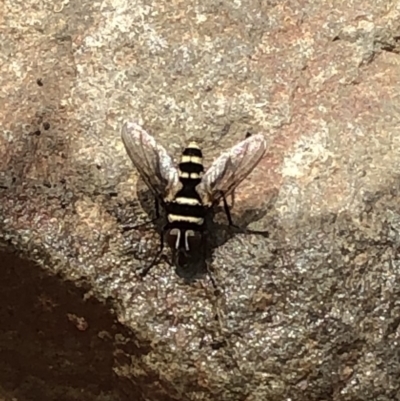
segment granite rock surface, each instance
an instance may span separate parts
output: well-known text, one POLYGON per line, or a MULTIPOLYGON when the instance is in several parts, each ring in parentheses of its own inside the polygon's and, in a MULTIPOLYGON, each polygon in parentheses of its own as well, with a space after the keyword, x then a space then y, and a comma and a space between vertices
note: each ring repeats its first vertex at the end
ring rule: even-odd
POLYGON ((400 101, 400 3, 396 1, 201 1, 55 0, 4 0, 0 5, 0 242, 2 251, 18 253, 20 261, 5 255, 0 263, 1 309, 0 346, 0 398, 58 400, 105 399, 262 401, 301 400, 393 400, 399 397, 400 280, 399 131, 400 101), (123 148, 119 133, 123 121, 139 121, 176 158, 190 138, 200 141, 207 165, 223 150, 241 140, 247 132, 264 134, 269 146, 264 160, 237 191, 232 212, 237 224, 269 231, 269 238, 245 234, 226 235, 223 213, 217 216, 219 244, 214 248, 212 265, 221 292, 216 295, 207 277, 187 285, 167 263, 161 263, 142 281, 136 271, 150 261, 159 243, 153 225, 127 232, 121 228, 125 222, 139 224, 148 220, 152 212, 145 189, 123 148))

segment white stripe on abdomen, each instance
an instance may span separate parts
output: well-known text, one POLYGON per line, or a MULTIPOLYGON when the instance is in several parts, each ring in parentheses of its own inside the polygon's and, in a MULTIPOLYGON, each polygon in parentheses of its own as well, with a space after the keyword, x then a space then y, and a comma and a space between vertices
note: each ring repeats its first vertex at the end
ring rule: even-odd
POLYGON ((204 222, 204 218, 200 217, 188 216, 184 216, 172 214, 168 214, 167 218, 170 223, 177 222, 184 222, 191 223, 199 225, 202 225, 204 222))
POLYGON ((191 205, 195 206, 197 205, 201 205, 201 203, 198 199, 194 198, 182 197, 178 197, 174 200, 177 204, 182 205, 191 205))

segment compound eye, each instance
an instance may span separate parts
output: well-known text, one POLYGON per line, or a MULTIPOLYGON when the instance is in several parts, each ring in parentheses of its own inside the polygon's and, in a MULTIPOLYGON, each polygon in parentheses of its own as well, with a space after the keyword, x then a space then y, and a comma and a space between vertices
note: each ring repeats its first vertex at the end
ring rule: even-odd
POLYGON ((167 242, 170 248, 174 249, 178 249, 179 247, 180 240, 181 236, 181 231, 178 229, 174 228, 169 231, 167 235, 167 242))
POLYGON ((200 247, 202 242, 202 235, 200 232, 196 232, 192 230, 187 230, 185 233, 185 247, 187 251, 192 251, 199 250, 200 247))

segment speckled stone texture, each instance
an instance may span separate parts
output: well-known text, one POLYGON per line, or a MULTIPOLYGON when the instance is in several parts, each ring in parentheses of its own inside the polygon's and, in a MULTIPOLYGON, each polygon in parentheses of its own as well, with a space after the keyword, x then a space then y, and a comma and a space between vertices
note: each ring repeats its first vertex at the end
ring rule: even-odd
MULTIPOLYGON (((396 1, 250 1, 177 0, 173 1, 91 0, 3 0, 0 4, 0 249, 16 252, 34 265, 2 258, 0 265, 1 318, 0 331, 0 400, 116 400, 329 401, 382 401, 400 399, 400 304, 400 204, 399 200, 400 106, 400 3, 396 1), (214 237, 221 239, 213 252, 213 268, 222 293, 216 296, 207 277, 187 285, 166 262, 156 266, 142 282, 136 271, 150 261, 159 243, 153 225, 124 233, 123 223, 144 223, 152 213, 144 187, 125 152, 120 137, 121 124, 127 120, 139 122, 176 157, 189 139, 199 139, 207 162, 251 132, 262 132, 269 143, 268 154, 236 194, 233 215, 237 224, 270 231, 269 239, 254 235, 228 234, 220 225, 214 237)), ((222 213, 216 219, 224 225, 222 213)))

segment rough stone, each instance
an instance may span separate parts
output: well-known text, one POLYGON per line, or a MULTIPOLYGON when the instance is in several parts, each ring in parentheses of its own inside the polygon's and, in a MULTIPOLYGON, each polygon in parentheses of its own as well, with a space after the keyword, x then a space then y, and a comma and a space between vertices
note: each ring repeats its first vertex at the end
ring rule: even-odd
POLYGON ((2 282, 0 392, 2 398, 55 400, 105 399, 258 401, 263 400, 397 400, 400 386, 399 339, 400 260, 398 256, 400 223, 399 190, 399 37, 400 5, 394 1, 212 1, 63 0, 52 2, 36 0, 4 0, 0 5, 0 124, 0 245, 5 252, 13 251, 34 264, 13 261, 7 256, 0 262, 2 282), (139 121, 175 156, 192 137, 200 140, 208 166, 213 158, 251 132, 263 132, 269 144, 268 154, 237 192, 233 212, 236 223, 270 231, 269 239, 251 235, 215 233, 220 240, 213 253, 213 267, 222 294, 216 296, 207 277, 188 285, 165 263, 158 266, 141 282, 136 271, 150 261, 159 242, 152 225, 129 233, 122 230, 124 221, 140 223, 148 219, 149 208, 137 173, 126 155, 120 139, 120 127, 125 120, 139 121))

